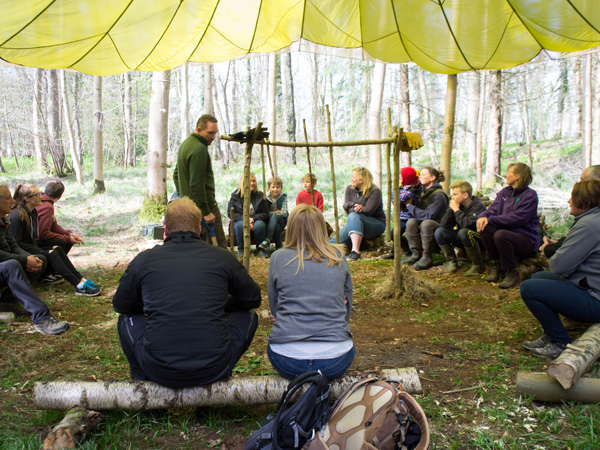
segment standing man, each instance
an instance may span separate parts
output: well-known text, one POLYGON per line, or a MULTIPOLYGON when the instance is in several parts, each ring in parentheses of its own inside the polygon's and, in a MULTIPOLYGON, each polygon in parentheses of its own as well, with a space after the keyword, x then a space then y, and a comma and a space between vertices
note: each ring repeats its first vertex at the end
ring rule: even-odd
POLYGON ((48 308, 34 291, 26 274, 41 274, 45 265, 42 260, 22 250, 15 242, 9 230, 10 225, 7 216, 11 211, 14 200, 7 185, 0 182, 0 290, 7 288, 2 294, 2 301, 17 301, 22 304, 26 312, 30 314, 36 331, 51 335, 59 334, 67 330, 70 325, 66 322, 56 320, 51 314, 48 308))
POLYGON ((113 307, 120 315, 117 326, 122 347, 130 365, 132 379, 150 380, 165 386, 178 388, 208 384, 231 376, 234 366, 250 345, 258 325, 258 315, 252 310, 261 304, 261 289, 233 254, 203 241, 198 234, 203 215, 191 199, 184 197, 176 199, 170 203, 165 214, 165 224, 169 233, 163 245, 158 245, 137 255, 132 261, 121 279, 113 300, 113 307))
POLYGON ((173 174, 175 187, 180 197, 186 196, 192 199, 201 211, 205 222, 207 226, 203 228, 201 236, 207 242, 211 243, 211 237, 208 228, 214 228, 214 234, 220 247, 227 248, 226 238, 223 230, 221 214, 216 201, 215 192, 214 176, 208 147, 214 140, 218 132, 217 120, 213 115, 205 114, 198 119, 195 131, 180 145, 178 152, 177 165, 173 174))

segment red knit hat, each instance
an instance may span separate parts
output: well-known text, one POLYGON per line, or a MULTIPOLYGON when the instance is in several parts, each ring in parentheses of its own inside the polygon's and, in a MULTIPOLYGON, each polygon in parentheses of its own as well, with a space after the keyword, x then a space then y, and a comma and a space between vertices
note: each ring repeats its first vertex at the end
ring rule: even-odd
POLYGON ((408 186, 413 184, 418 180, 418 176, 416 171, 414 168, 410 167, 405 167, 401 169, 401 174, 402 178, 401 183, 402 186, 408 186))

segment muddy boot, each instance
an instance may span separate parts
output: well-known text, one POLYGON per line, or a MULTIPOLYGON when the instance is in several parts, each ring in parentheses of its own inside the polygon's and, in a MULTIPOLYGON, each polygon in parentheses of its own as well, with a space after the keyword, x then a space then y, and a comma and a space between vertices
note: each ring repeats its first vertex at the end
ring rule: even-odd
POLYGON ((404 256, 406 257, 410 257, 412 254, 412 253, 409 246, 408 241, 405 236, 406 235, 402 235, 401 238, 401 247, 403 251, 404 256))
POLYGON ((465 249, 470 260, 472 265, 463 275, 463 276, 467 277, 476 276, 480 274, 485 270, 485 266, 483 262, 479 247, 480 246, 476 245, 472 247, 466 247, 465 249))
POLYGON ((421 239, 420 235, 405 235, 411 252, 411 256, 403 259, 401 263, 403 265, 409 264, 411 265, 417 262, 421 257, 421 239))
POLYGON ((456 255, 453 246, 450 244, 440 245, 441 250, 445 257, 448 263, 445 273, 449 274, 453 274, 458 271, 459 267, 456 255))
POLYGON ((436 244, 434 240, 433 236, 423 236, 422 239, 423 249, 423 253, 421 257, 412 267, 416 270, 425 270, 433 266, 433 261, 432 254, 436 244))
POLYGON ((520 275, 517 269, 516 268, 508 271, 504 279, 498 286, 499 288, 504 289, 508 289, 513 287, 519 284, 520 282, 520 275))
POLYGON ((493 283, 494 282, 498 282, 500 279, 500 265, 498 261, 494 261, 494 263, 488 275, 485 279, 485 281, 493 283))

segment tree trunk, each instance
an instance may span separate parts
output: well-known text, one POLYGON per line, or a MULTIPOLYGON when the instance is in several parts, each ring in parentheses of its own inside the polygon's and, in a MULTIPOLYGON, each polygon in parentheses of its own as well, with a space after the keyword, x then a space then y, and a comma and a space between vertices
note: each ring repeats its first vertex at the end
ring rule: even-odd
POLYGON ((438 159, 435 147, 434 131, 431 119, 431 112, 429 103, 429 99, 426 86, 424 72, 423 68, 417 67, 421 96, 422 106, 424 110, 425 119, 427 131, 427 140, 430 152, 431 165, 435 167, 439 165, 438 159))
MULTIPOLYGON (((269 54, 268 59, 267 95, 267 128, 270 133, 269 140, 276 140, 277 112, 276 104, 277 92, 277 55, 273 54, 269 54)), ((268 150, 272 149, 271 160, 274 172, 274 176, 277 176, 278 171, 277 164, 277 155, 276 148, 270 146, 268 150)))
POLYGON ((74 76, 73 97, 74 131, 76 138, 76 150, 77 156, 79 160, 80 165, 82 168, 84 164, 83 157, 83 139, 81 126, 80 121, 80 90, 82 74, 77 71, 74 76))
POLYGON ((591 53, 588 53, 585 58, 584 64, 583 95, 583 109, 584 113, 583 130, 583 159, 582 163, 583 167, 589 167, 591 163, 592 133, 592 64, 591 53))
MULTIPOLYGON (((291 55, 290 53, 285 53, 281 55, 282 67, 282 76, 283 106, 285 123, 285 127, 287 138, 290 142, 294 142, 296 139, 296 124, 295 109, 294 88, 292 72, 291 55)), ((297 164, 296 148, 291 148, 291 160, 293 166, 297 164)))
POLYGON ((565 59, 560 59, 560 74, 558 90, 558 99, 557 103, 558 113, 557 128, 554 137, 558 139, 562 138, 563 119, 565 108, 565 104, 567 100, 569 91, 568 84, 569 66, 568 68, 569 62, 565 59))
POLYGON ((584 123, 583 114, 583 106, 584 100, 583 96, 582 79, 582 60, 584 56, 576 58, 575 67, 574 74, 575 72, 575 82, 576 98, 578 119, 576 123, 577 123, 579 129, 578 131, 581 137, 583 136, 584 123))
MULTIPOLYGON (((234 378, 204 386, 180 389, 172 389, 150 382, 135 381, 127 382, 36 382, 34 388, 34 402, 36 407, 40 409, 66 410, 76 406, 100 411, 105 410, 144 410, 198 406, 229 406, 269 404, 278 402, 290 381, 278 376, 256 376, 258 377, 234 378)), ((387 369, 380 370, 382 378, 400 382, 403 391, 412 394, 422 393, 422 389, 416 369, 411 368, 387 369)), ((332 394, 335 399, 354 382, 364 378, 365 374, 361 372, 355 373, 349 372, 344 377, 331 382, 332 394)))
POLYGON ((83 185, 84 181, 82 170, 77 152, 75 138, 72 125, 71 113, 68 101, 66 83, 65 70, 60 70, 60 85, 62 94, 65 123, 69 140, 69 144, 72 161, 78 184, 83 185))
MULTIPOLYGON (((400 214, 400 202, 396 201, 394 204, 394 252, 395 256, 394 261, 394 299, 399 301, 404 291, 403 278, 401 270, 401 263, 403 252, 401 246, 401 226, 399 212, 400 214)), ((400 151, 402 143, 403 129, 401 126, 398 130, 394 129, 394 132, 398 131, 396 142, 394 144, 394 155, 393 162, 394 166, 393 173, 393 195, 395 199, 399 199, 400 171, 400 151)))
POLYGON ((568 347, 562 354, 548 365, 547 374, 557 380, 561 384, 564 389, 570 389, 587 370, 600 356, 600 324, 594 324, 588 328, 588 330, 571 344, 568 347))
POLYGON ((480 72, 474 71, 467 74, 467 119, 465 143, 467 148, 468 156, 468 166, 470 171, 476 170, 477 146, 477 136, 480 98, 480 72))
POLYGON ((523 104, 523 118, 525 127, 525 134, 527 147, 528 163, 533 172, 532 148, 531 141, 530 127, 529 110, 528 100, 527 83, 525 73, 523 69, 521 71, 522 86, 524 99, 523 104))
POLYGON ((190 106, 188 88, 188 63, 186 62, 181 66, 180 71, 180 95, 181 131, 181 139, 182 143, 189 136, 191 132, 190 125, 190 106))
MULTIPOLYGON (((386 64, 381 62, 376 62, 373 74, 373 79, 370 102, 369 113, 369 125, 368 127, 370 139, 377 139, 381 137, 380 117, 385 79, 386 64)), ((373 177, 373 183, 381 188, 381 145, 370 145, 370 167, 373 177)))
POLYGON ((516 381, 516 392, 518 395, 533 396, 535 401, 549 402, 553 402, 557 403, 571 401, 577 401, 583 403, 600 403, 600 379, 592 378, 581 378, 577 384, 570 389, 564 389, 557 380, 542 373, 533 373, 518 371, 516 381))
POLYGON ((312 120, 312 128, 313 138, 315 141, 318 140, 318 131, 317 127, 319 112, 319 104, 318 87, 319 81, 318 58, 319 54, 315 53, 311 56, 313 56, 313 68, 312 91, 312 103, 313 109, 312 120))
POLYGON ((102 99, 102 77, 98 76, 93 76, 93 103, 94 117, 93 121, 94 127, 94 194, 105 193, 105 186, 103 172, 103 122, 102 99))
POLYGON ((490 91, 489 95, 490 101, 490 113, 487 154, 486 163, 486 170, 484 182, 495 185, 497 179, 496 176, 500 174, 501 139, 502 125, 501 85, 501 71, 492 71, 490 75, 490 91))
POLYGON ((593 118, 592 119, 592 127, 593 133, 591 137, 592 139, 592 147, 591 164, 595 165, 600 163, 600 59, 597 54, 594 59, 595 63, 594 68, 594 95, 592 109, 593 118))
POLYGON ((441 152, 442 154, 442 169, 445 175, 445 180, 443 183, 443 187, 446 192, 450 192, 451 178, 451 160, 455 118, 457 83, 457 74, 452 75, 448 75, 447 82, 446 104, 444 122, 444 127, 441 152))
POLYGON ((477 184, 477 189, 482 190, 482 157, 483 127, 485 107, 486 85, 487 72, 483 71, 480 75, 479 112, 478 110, 477 129, 476 156, 477 184))
POLYGON ((48 101, 48 134, 50 151, 52 155, 53 163, 57 176, 60 177, 64 176, 65 160, 64 150, 62 145, 61 134, 60 109, 58 81, 56 69, 48 70, 48 93, 47 97, 48 101))
POLYGON ((127 72, 123 74, 123 122, 125 142, 124 155, 124 159, 123 164, 125 168, 134 165, 134 157, 135 151, 133 122, 132 89, 131 72, 127 72))
MULTIPOLYGON (((409 68, 408 64, 399 64, 399 92, 400 114, 400 125, 406 130, 411 130, 410 111, 409 72, 409 68)), ((402 160, 401 165, 405 167, 412 165, 411 158, 412 160, 412 152, 402 152, 402 160)), ((387 175, 391 177, 391 173, 387 175)))
POLYGON ((47 150, 44 137, 45 135, 42 130, 44 129, 42 118, 43 116, 43 89, 44 85, 43 81, 44 73, 44 69, 35 69, 34 84, 33 90, 34 90, 32 113, 32 120, 33 140, 36 157, 36 166, 38 170, 48 170, 48 163, 46 157, 47 150))
POLYGON ((42 450, 56 450, 68 448, 76 448, 84 436, 89 433, 97 426, 101 419, 100 412, 90 411, 80 407, 76 407, 69 410, 61 422, 55 427, 51 431, 45 438, 42 446, 42 450))
POLYGON ((168 140, 168 122, 171 70, 159 72, 154 72, 152 78, 152 87, 150 103, 148 139, 147 168, 147 185, 146 196, 148 204, 151 202, 159 205, 159 207, 165 207, 167 202, 167 186, 166 182, 167 162, 168 140))

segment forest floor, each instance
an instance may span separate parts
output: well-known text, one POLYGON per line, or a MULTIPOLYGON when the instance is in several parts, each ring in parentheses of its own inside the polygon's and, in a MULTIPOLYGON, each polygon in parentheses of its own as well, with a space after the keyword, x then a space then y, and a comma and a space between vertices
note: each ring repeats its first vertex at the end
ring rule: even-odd
MULTIPOLYGON (((520 300, 518 288, 503 291, 479 278, 445 275, 441 264, 418 275, 437 284, 438 294, 419 301, 397 301, 379 298, 373 292, 392 275, 392 262, 378 259, 380 252, 366 252, 362 260, 350 264, 354 288, 354 309, 350 325, 357 351, 351 370, 374 371, 385 368, 416 367, 425 393, 417 396, 429 417, 435 449, 474 448, 541 448, 553 449, 598 448, 600 430, 592 415, 593 408, 583 405, 546 405, 518 397, 514 391, 517 370, 544 371, 547 361, 534 358, 520 347, 521 340, 537 336, 539 328, 520 300)), ((119 346, 111 300, 122 274, 130 260, 139 250, 157 241, 146 241, 129 231, 105 237, 103 248, 80 246, 72 249, 71 258, 84 274, 104 286, 103 294, 96 298, 77 297, 66 282, 39 288, 40 294, 56 316, 70 322, 71 329, 58 337, 34 333, 30 320, 21 315, 12 323, 0 325, 0 448, 37 448, 45 435, 62 417, 62 411, 36 411, 32 398, 33 382, 56 380, 105 381, 128 379, 128 366, 119 346)), ((247 438, 273 406, 261 408, 206 408, 197 415, 193 409, 171 410, 163 414, 112 412, 104 414, 100 427, 82 443, 82 448, 197 448, 242 449, 247 438)), ((262 318, 253 344, 236 368, 235 377, 274 373, 266 355, 266 338, 271 323, 262 318)), ((252 256, 250 272, 263 291, 261 310, 269 309, 266 294, 269 261, 252 256)))

